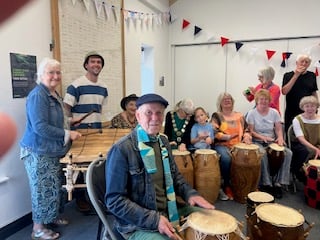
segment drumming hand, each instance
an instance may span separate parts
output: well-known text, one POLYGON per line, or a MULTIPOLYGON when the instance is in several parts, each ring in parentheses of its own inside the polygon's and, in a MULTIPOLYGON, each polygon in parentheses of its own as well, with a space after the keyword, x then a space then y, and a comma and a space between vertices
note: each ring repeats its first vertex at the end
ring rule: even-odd
POLYGON ((208 209, 215 209, 215 206, 210 203, 202 197, 200 196, 191 196, 188 201, 188 203, 192 206, 196 206, 196 205, 203 208, 208 209))
POLYGON ((178 150, 181 151, 186 151, 187 150, 186 145, 187 144, 182 143, 178 146, 178 150))
POLYGON ((162 234, 167 236, 171 239, 177 240, 177 238, 175 234, 175 230, 174 228, 167 218, 161 215, 160 218, 158 226, 158 231, 162 234))
POLYGON ((82 136, 81 133, 80 133, 76 131, 70 131, 70 138, 71 140, 75 140, 81 137, 82 136))
POLYGON ((178 144, 174 141, 173 141, 169 143, 171 144, 169 145, 175 146, 178 144))

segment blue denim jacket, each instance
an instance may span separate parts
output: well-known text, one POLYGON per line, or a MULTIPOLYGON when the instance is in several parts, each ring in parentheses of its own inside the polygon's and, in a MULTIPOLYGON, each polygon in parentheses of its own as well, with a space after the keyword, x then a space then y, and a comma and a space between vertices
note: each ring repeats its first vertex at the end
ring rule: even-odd
POLYGON ((64 141, 65 132, 64 127, 64 116, 61 103, 54 97, 50 93, 46 86, 40 83, 28 95, 26 103, 26 117, 27 119, 25 131, 20 143, 21 148, 42 155, 52 157, 61 157, 65 155, 68 150, 69 145, 64 146, 65 142, 64 141))
MULTIPOLYGON (((138 148, 137 133, 135 129, 130 134, 120 140, 112 147, 107 156, 106 173, 106 195, 105 199, 106 205, 112 214, 116 216, 117 222, 117 229, 122 233, 129 233, 138 230, 146 230, 157 231, 160 215, 156 208, 156 196, 154 187, 151 176, 146 171, 138 148)), ((187 201, 191 195, 198 195, 197 191, 191 188, 186 182, 178 170, 171 151, 169 143, 166 137, 162 135, 162 141, 169 150, 170 166, 176 195, 180 196, 187 201)))

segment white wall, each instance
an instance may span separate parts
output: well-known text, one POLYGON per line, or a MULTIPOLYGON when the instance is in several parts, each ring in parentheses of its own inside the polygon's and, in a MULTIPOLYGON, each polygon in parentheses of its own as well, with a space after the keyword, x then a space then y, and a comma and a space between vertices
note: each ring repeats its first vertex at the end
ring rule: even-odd
POLYGON ((0 160, 0 179, 4 177, 10 177, 7 182, 0 183, 0 213, 0 228, 31 212, 30 193, 28 182, 23 163, 19 158, 19 146, 18 142, 22 135, 25 125, 25 98, 12 99, 12 90, 11 77, 10 60, 9 56, 10 52, 32 55, 36 55, 38 63, 44 56, 52 56, 49 47, 51 40, 50 0, 36 0, 27 4, 8 20, 0 25, 0 37, 1 41, 0 48, 0 58, 1 66, 0 77, 1 81, 0 96, 0 110, 10 115, 15 121, 18 128, 18 134, 16 143, 4 157, 0 160))

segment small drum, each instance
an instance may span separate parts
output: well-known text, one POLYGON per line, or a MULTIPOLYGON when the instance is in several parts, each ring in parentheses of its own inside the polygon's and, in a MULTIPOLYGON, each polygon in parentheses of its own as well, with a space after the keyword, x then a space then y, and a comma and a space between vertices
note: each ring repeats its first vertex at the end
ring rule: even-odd
POLYGON ((172 151, 174 158, 175 161, 179 170, 189 184, 190 186, 194 187, 194 181, 193 164, 191 156, 189 151, 180 151, 176 149, 172 150, 172 151))
POLYGON ((271 194, 264 192, 255 191, 248 194, 247 199, 247 213, 246 217, 247 221, 247 235, 250 239, 254 239, 252 235, 253 228, 252 230, 251 228, 257 223, 257 219, 255 213, 255 208, 259 205, 263 203, 272 203, 274 202, 274 198, 271 194))
POLYGON ((282 205, 274 203, 263 203, 256 207, 255 213, 257 217, 257 221, 252 228, 252 235, 254 240, 274 240, 278 239, 282 240, 301 240, 305 239, 305 232, 303 228, 303 224, 305 220, 302 214, 292 208, 282 205))
POLYGON ((221 179, 219 161, 219 157, 215 150, 205 149, 199 149, 195 151, 194 158, 194 179, 195 189, 208 201, 212 203, 216 201, 219 192, 221 179))
POLYGON ((267 155, 269 164, 270 174, 271 176, 275 176, 278 172, 281 167, 284 160, 285 154, 285 147, 283 146, 281 146, 276 143, 271 143, 267 148, 267 155))
POLYGON ((202 210, 204 211, 194 212, 189 215, 187 220, 181 228, 183 231, 185 228, 185 239, 190 240, 220 240, 224 239, 235 240, 239 240, 244 237, 241 231, 238 226, 236 219, 232 216, 224 212, 216 210, 202 210))
POLYGON ((304 168, 306 175, 306 184, 304 188, 304 192, 306 203, 311 207, 318 209, 320 209, 320 160, 309 160, 307 164, 305 164, 303 168, 304 168))
POLYGON ((254 191, 257 189, 260 176, 261 166, 261 161, 262 155, 259 150, 259 145, 240 143, 235 145, 231 151, 232 156, 231 171, 231 183, 234 196, 234 200, 241 203, 246 203, 246 198, 249 193, 254 191))

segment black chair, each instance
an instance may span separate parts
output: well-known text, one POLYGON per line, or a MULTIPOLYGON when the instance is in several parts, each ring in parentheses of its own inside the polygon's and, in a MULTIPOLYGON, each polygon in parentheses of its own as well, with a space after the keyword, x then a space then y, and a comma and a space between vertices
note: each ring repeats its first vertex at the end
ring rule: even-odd
POLYGON ((113 228, 114 224, 115 217, 109 212, 105 205, 104 201, 106 184, 105 181, 105 164, 106 160, 97 159, 90 164, 87 170, 86 177, 87 189, 89 197, 93 206, 96 211, 99 218, 99 223, 97 235, 97 240, 103 239, 104 240, 110 239, 113 240, 120 240, 124 238, 113 228))

